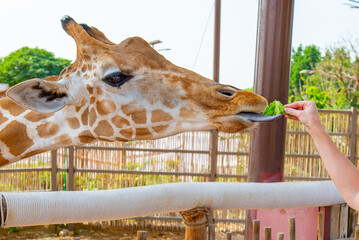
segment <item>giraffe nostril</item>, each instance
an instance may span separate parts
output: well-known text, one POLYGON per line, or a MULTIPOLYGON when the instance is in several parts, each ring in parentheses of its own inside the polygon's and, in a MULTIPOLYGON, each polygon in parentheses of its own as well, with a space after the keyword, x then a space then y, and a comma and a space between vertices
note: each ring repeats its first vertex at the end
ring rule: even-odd
POLYGON ((233 97, 233 96, 236 92, 231 90, 225 89, 227 90, 217 90, 218 93, 227 97, 233 97))

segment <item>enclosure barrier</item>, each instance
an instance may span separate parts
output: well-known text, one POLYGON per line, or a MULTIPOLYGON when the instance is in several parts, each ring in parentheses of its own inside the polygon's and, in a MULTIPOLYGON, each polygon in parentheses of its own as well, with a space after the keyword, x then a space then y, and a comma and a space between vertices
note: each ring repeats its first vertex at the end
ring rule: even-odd
POLYGON ((198 207, 206 207, 213 210, 230 209, 264 209, 319 206, 324 206, 345 203, 332 181, 318 181, 316 182, 291 182, 269 183, 222 183, 218 182, 204 183, 176 183, 112 190, 88 191, 48 192, 27 192, 19 193, 5 192, 1 193, 1 225, 5 227, 84 222, 101 221, 144 216, 159 213, 189 210, 198 207))

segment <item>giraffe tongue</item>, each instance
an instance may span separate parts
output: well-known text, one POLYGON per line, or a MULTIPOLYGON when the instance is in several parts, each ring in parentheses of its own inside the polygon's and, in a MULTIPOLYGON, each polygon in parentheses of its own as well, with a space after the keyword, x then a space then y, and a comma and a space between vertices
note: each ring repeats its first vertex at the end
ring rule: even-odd
POLYGON ((282 117, 282 115, 280 114, 272 116, 268 115, 266 115, 250 112, 242 112, 238 114, 237 115, 253 122, 268 122, 276 120, 282 117))

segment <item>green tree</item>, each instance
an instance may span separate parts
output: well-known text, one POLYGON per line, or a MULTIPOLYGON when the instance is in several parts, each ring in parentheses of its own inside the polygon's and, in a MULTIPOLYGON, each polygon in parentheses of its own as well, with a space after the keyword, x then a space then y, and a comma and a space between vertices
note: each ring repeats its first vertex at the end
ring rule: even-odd
POLYGON ((301 94, 303 91, 303 86, 306 80, 306 76, 300 73, 300 71, 305 70, 310 70, 314 68, 316 64, 321 60, 321 53, 319 47, 315 45, 309 45, 304 48, 300 44, 297 49, 292 49, 291 64, 290 76, 289 95, 289 101, 292 102, 300 100, 304 100, 301 94))
POLYGON ((328 103, 330 108, 338 108, 347 109, 351 107, 358 107, 359 89, 359 42, 344 41, 344 42, 328 48, 321 62, 316 65, 315 74, 317 77, 316 85, 322 89, 329 92, 331 101, 328 103))
POLYGON ((0 82, 7 83, 11 86, 28 79, 37 78, 44 78, 48 76, 54 75, 58 75, 61 71, 63 69, 69 65, 71 61, 66 59, 60 58, 55 58, 54 54, 43 49, 35 48, 24 47, 11 53, 7 56, 3 58, 0 58, 0 82))

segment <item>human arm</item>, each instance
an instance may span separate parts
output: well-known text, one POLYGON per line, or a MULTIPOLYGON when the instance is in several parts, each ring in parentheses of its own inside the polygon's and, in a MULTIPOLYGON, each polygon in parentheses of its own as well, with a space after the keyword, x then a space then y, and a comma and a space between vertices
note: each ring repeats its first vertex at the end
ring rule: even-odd
POLYGON ((291 116, 286 115, 286 118, 301 121, 307 131, 313 139, 320 155, 331 178, 346 202, 355 210, 359 210, 359 172, 355 166, 350 162, 348 158, 341 153, 321 124, 318 112, 315 103, 311 101, 303 101, 301 102, 296 102, 291 104, 285 105, 285 112, 291 116))

